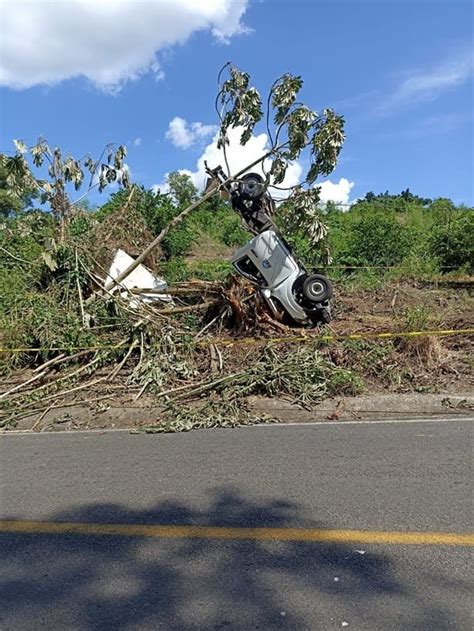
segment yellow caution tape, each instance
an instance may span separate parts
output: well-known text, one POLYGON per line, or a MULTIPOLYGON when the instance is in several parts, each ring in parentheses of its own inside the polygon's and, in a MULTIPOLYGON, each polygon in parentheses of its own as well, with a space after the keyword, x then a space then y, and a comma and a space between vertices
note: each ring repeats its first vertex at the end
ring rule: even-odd
POLYGON ((0 353, 15 353, 30 352, 53 351, 77 351, 110 350, 117 349, 123 347, 123 344, 115 345, 108 344, 110 345, 77 346, 36 347, 24 347, 16 348, 0 347, 0 353))
MULTIPOLYGON (((474 328, 459 329, 428 330, 420 331, 372 333, 368 332, 349 334, 309 335, 265 338, 250 337, 233 339, 225 338, 209 338, 196 343, 201 346, 207 346, 213 344, 227 346, 262 344, 277 344, 298 342, 307 343, 318 341, 358 340, 379 339, 388 339, 433 336, 470 335, 474 335, 474 328)), ((79 346, 35 347, 14 348, 0 347, 0 353, 13 353, 51 351, 76 351, 111 350, 119 348, 124 344, 114 345, 79 346)))
POLYGON ((372 333, 368 332, 349 334, 315 335, 264 338, 243 338, 234 340, 227 338, 202 340, 199 344, 205 345, 214 344, 229 346, 274 343, 279 344, 283 343, 325 341, 352 340, 381 339, 386 339, 431 336, 468 335, 474 334, 474 328, 461 329, 425 331, 395 332, 372 333))

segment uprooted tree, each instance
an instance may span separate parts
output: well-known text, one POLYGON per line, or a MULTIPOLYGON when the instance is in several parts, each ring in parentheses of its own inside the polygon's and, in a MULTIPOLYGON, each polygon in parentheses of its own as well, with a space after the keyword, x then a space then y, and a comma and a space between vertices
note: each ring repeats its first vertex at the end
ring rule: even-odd
MULTIPOLYGON (((222 148, 229 183, 259 164, 265 176, 266 185, 278 189, 284 181, 289 165, 304 156, 309 167, 303 181, 296 185, 282 189, 286 194, 286 221, 306 230, 312 242, 317 243, 325 236, 326 230, 318 212, 320 189, 314 184, 318 176, 330 174, 334 169, 344 141, 344 118, 328 108, 318 113, 296 99, 304 83, 301 77, 290 74, 284 74, 274 82, 267 97, 265 109, 260 94, 255 87, 250 86, 250 76, 228 62, 219 73, 218 82, 219 88, 215 103, 219 121, 218 148, 222 148), (228 132, 230 128, 241 128, 240 144, 244 146, 251 138, 254 130, 264 117, 270 146, 268 150, 237 173, 231 174, 226 153, 230 150, 228 132), (226 72, 227 78, 222 80, 226 72)), ((109 290, 122 281, 161 243, 171 229, 177 225, 192 211, 219 191, 214 187, 178 214, 158 235, 127 269, 106 284, 105 289, 109 290)))

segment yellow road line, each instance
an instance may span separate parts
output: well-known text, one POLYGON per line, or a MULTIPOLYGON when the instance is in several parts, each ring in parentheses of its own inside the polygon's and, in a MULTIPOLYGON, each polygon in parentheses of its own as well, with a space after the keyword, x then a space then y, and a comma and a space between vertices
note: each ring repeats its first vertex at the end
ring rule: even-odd
POLYGON ((63 522, 23 521, 0 521, 0 533, 45 534, 102 535, 180 539, 190 538, 234 540, 269 541, 286 541, 371 544, 406 545, 474 546, 474 533, 378 531, 286 528, 264 528, 197 526, 148 525, 138 524, 110 524, 63 522))

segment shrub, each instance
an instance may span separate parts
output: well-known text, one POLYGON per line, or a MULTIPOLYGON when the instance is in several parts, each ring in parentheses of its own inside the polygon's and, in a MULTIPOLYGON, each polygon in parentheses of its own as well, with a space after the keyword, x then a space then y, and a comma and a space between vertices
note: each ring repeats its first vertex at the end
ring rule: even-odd
POLYGON ((438 260, 425 252, 423 253, 414 252, 416 253, 411 253, 399 264, 392 270, 389 271, 389 277, 394 280, 405 280, 409 279, 413 280, 420 279, 430 279, 439 274, 439 267, 438 260))
POLYGON ((248 233, 243 227, 240 219, 230 207, 219 200, 215 199, 205 203, 191 214, 189 218, 189 225, 197 232, 205 232, 215 240, 228 246, 239 246, 244 244, 249 237, 248 233))
POLYGON ((409 253, 413 240, 413 236, 407 227, 399 223, 394 213, 390 212, 379 212, 375 211, 363 215, 355 220, 349 227, 346 244, 342 246, 341 263, 349 265, 360 265, 389 266, 399 263, 409 253))
POLYGON ((189 264, 188 268, 190 277, 202 280, 210 281, 217 280, 222 280, 226 278, 232 270, 232 266, 227 260, 217 260, 198 261, 189 264))
POLYGON ((418 331, 427 330, 434 327, 435 323, 439 325, 439 322, 435 315, 430 308, 425 305, 418 305, 416 306, 406 307, 405 309, 399 318, 400 327, 402 331, 418 331))
POLYGON ((228 221, 224 222, 222 229, 222 240, 226 245, 231 246, 241 246, 245 244, 249 237, 248 233, 242 226, 240 221, 238 217, 230 217, 228 221))
MULTIPOLYGON (((68 347, 87 346, 97 342, 96 338, 92 332, 83 328, 79 311, 62 299, 62 292, 51 289, 47 292, 31 291, 16 295, 16 300, 11 300, 9 306, 0 317, 0 328, 2 332, 2 344, 7 347, 16 348, 40 348, 45 349, 35 354, 36 361, 48 359, 56 353, 50 349, 56 347, 68 347)), ((15 366, 32 363, 28 353, 18 353, 9 358, 7 354, 1 358, 4 365, 9 364, 15 366)))
POLYGON ((177 227, 171 230, 162 243, 162 248, 165 255, 168 259, 175 257, 181 257, 188 254, 195 240, 195 236, 185 220, 183 223, 177 227))
POLYGON ((160 267, 159 272, 168 283, 186 281, 189 277, 189 271, 186 262, 180 257, 176 257, 172 259, 161 264, 160 267))
POLYGON ((442 268, 458 268, 465 267, 471 273, 474 269, 474 211, 470 210, 463 211, 457 210, 450 213, 443 217, 438 217, 431 231, 429 242, 431 254, 438 259, 442 268))
POLYGON ((68 235, 73 239, 77 239, 82 237, 88 233, 91 228, 92 220, 91 216, 83 212, 78 212, 72 219, 68 227, 68 235))

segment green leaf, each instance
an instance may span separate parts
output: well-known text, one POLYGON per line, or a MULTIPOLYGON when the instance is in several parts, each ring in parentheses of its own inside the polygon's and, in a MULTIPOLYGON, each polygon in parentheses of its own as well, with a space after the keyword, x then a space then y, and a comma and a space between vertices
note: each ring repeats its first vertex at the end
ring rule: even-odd
POLYGON ((15 146, 17 152, 21 155, 27 154, 28 148, 24 141, 14 139, 13 142, 15 146))
POLYGON ((263 115, 261 98, 257 90, 253 87, 249 87, 250 76, 246 73, 242 72, 233 66, 229 67, 230 78, 222 85, 220 92, 220 99, 225 111, 222 113, 222 117, 220 129, 220 136, 218 142, 218 148, 221 148, 227 141, 227 130, 231 127, 235 127, 240 126, 244 128, 240 139, 241 144, 245 145, 251 137, 254 127, 261 119, 263 115))
POLYGON ((46 266, 53 272, 57 270, 58 268, 58 264, 56 260, 49 251, 44 251, 41 253, 41 257, 46 266))
POLYGON ((345 138, 344 129, 344 118, 335 114, 332 110, 326 109, 314 125, 315 132, 311 140, 312 166, 314 165, 319 174, 327 175, 331 173, 337 164, 337 160, 345 138))
POLYGON ((84 160, 84 166, 91 174, 94 172, 95 168, 95 164, 91 157, 92 156, 87 156, 84 160))
POLYGON ((311 185, 317 178, 319 174, 319 169, 318 165, 314 164, 313 163, 308 171, 306 178, 306 182, 311 185))
POLYGON ((291 107, 294 103, 297 95, 303 84, 301 77, 286 73, 276 81, 271 91, 271 102, 272 106, 276 111, 274 117, 274 122, 278 125, 283 122, 291 107))
POLYGON ((280 185, 284 180, 285 176, 288 165, 286 161, 285 161, 280 158, 273 159, 272 165, 270 170, 270 174, 272 177, 274 185, 280 185))

